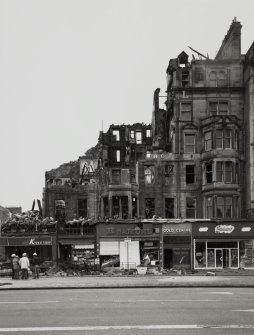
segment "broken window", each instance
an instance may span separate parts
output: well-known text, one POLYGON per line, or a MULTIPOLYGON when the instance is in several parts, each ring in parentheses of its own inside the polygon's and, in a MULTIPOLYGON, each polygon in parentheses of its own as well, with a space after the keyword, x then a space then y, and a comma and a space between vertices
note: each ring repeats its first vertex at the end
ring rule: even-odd
POLYGON ((146 137, 149 138, 151 137, 151 130, 150 129, 146 129, 146 137))
POLYGON ((116 162, 120 162, 120 149, 114 149, 113 152, 113 161, 116 162))
POLYGON ((138 144, 142 144, 142 132, 140 131, 136 131, 136 143, 138 144))
POLYGON ((119 141, 120 139, 120 134, 119 130, 113 130, 112 134, 113 132, 113 141, 119 141))
POLYGON ((65 209, 66 205, 64 200, 55 200, 55 219, 58 220, 65 220, 65 209))
POLYGON ((210 163, 206 163, 205 166, 205 180, 206 178, 205 183, 208 184, 209 184, 213 182, 213 167, 212 162, 208 162, 210 163))
POLYGON ((165 198, 165 218, 170 218, 168 219, 174 218, 174 198, 165 198))
POLYGON ((112 169, 112 183, 115 184, 121 184, 121 170, 119 169, 112 169))
POLYGON ((174 165, 165 165, 164 167, 165 171, 164 169, 165 177, 165 184, 168 185, 174 184, 174 165))
POLYGON ((145 215, 146 219, 152 219, 155 214, 155 199, 153 198, 146 198, 145 201, 145 215))
POLYGON ((121 206, 122 214, 121 212, 122 216, 122 219, 127 219, 129 215, 128 204, 128 196, 122 196, 121 199, 121 206))
POLYGON ((185 142, 185 153, 194 153, 195 151, 195 134, 191 134, 185 133, 184 136, 185 134, 184 140, 185 140, 184 144, 185 142))
POLYGON ((132 218, 136 217, 137 215, 137 199, 136 197, 132 197, 132 218))
POLYGON ((87 199, 78 199, 78 218, 82 217, 83 218, 87 218, 88 215, 87 210, 87 199))
POLYGON ((112 212, 113 218, 119 218, 120 216, 120 201, 119 196, 113 196, 112 199, 112 212))
POLYGON ((232 218, 233 214, 233 209, 232 205, 233 201, 232 197, 217 197, 216 202, 216 214, 218 218, 232 218))
POLYGON ((135 131, 134 130, 130 130, 130 139, 134 140, 135 138, 135 131))
POLYGON ((212 148, 212 133, 213 132, 209 131, 205 133, 204 136, 205 151, 210 151, 212 148))
POLYGON ((213 199, 212 197, 208 197, 205 199, 206 207, 206 218, 212 218, 213 216, 213 199))
POLYGON ((182 87, 188 87, 189 85, 189 70, 185 69, 183 69, 182 72, 182 87))
POLYGON ((191 103, 189 102, 182 102, 181 105, 181 120, 184 121, 191 121, 192 117, 191 112, 191 103))
POLYGON ((144 170, 145 176, 145 184, 150 185, 148 184, 153 184, 154 182, 154 166, 146 166, 144 170))
POLYGON ((108 197, 104 197, 103 200, 104 214, 104 216, 109 217, 109 206, 108 197))
POLYGON ((195 218, 196 216, 196 199, 195 199, 191 197, 186 197, 186 218, 195 218))
POLYGON ((191 184, 195 183, 195 166, 193 165, 186 165, 186 184, 191 184))

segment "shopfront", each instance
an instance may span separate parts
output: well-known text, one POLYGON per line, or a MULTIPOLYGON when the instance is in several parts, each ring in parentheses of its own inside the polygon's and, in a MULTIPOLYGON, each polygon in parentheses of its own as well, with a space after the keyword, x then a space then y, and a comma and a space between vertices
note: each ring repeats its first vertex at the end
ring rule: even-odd
POLYGON ((191 266, 191 223, 187 222, 188 223, 167 223, 163 224, 162 228, 163 240, 163 267, 168 269, 173 268, 182 268, 189 269, 191 266))
POLYGON ((4 253, 4 258, 9 258, 14 253, 20 257, 22 256, 22 253, 27 253, 29 258, 32 258, 33 253, 36 252, 38 255, 41 261, 49 261, 56 259, 56 236, 43 236, 37 235, 39 236, 21 237, 0 237, 0 246, 4 253))
POLYGON ((97 225, 97 245, 101 268, 109 266, 114 266, 129 269, 134 269, 141 264, 145 254, 149 255, 152 265, 158 265, 160 257, 159 248, 160 250, 160 229, 152 224, 145 224, 141 227, 136 224, 107 224, 101 223, 97 225))
POLYGON ((193 226, 193 233, 194 269, 221 269, 226 268, 235 269, 239 268, 250 269, 254 269, 254 223, 249 221, 247 222, 229 222, 217 223, 213 222, 205 223, 198 223, 193 226))
POLYGON ((83 238, 85 237, 77 238, 64 238, 60 237, 58 242, 59 246, 58 254, 61 261, 73 262, 77 264, 84 264, 84 263, 88 266, 94 266, 95 262, 95 240, 91 238, 83 238))

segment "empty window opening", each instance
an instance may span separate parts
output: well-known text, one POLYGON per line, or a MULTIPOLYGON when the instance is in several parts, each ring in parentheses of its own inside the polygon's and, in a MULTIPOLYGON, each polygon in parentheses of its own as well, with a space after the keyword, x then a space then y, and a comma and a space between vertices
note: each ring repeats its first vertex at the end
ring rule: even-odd
POLYGON ((166 165, 164 166, 165 180, 165 184, 168 185, 174 184, 174 165, 166 165))
POLYGON ((174 218, 174 198, 165 198, 165 218, 174 218))
POLYGON ((136 143, 138 144, 142 144, 142 132, 140 131, 136 131, 136 143))
POLYGON ((119 141, 120 139, 120 134, 119 130, 113 130, 113 140, 115 141, 119 141))
POLYGON ((205 172, 206 184, 209 184, 213 182, 213 166, 211 162, 207 163, 205 165, 205 172))
POLYGON ((87 210, 87 199, 78 199, 78 217, 87 218, 88 215, 87 210))
POLYGON ((152 219, 155 214, 155 199, 153 198, 146 198, 145 201, 145 215, 146 219, 152 219))
POLYGON ((145 178, 145 184, 149 185, 154 183, 154 166, 148 166, 144 168, 145 178))
POLYGON ((186 165, 186 184, 191 184, 195 183, 195 166, 193 165, 186 165))

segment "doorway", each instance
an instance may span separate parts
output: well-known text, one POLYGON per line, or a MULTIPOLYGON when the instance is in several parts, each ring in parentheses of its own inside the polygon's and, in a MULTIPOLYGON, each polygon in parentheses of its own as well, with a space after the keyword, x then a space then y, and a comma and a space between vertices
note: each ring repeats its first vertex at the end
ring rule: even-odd
POLYGON ((173 267, 173 253, 172 249, 164 249, 164 268, 168 268, 169 269, 173 267))

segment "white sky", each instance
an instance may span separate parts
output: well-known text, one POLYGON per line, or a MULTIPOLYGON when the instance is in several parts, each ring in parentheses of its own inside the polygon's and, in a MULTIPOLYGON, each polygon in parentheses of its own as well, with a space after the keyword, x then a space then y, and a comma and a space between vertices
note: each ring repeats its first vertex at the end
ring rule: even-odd
POLYGON ((163 0, 18 0, 0 0, 0 179, 0 205, 5 206, 22 206, 23 212, 31 208, 33 199, 42 199, 45 171, 55 168, 63 163, 75 160, 88 149, 96 144, 103 123, 105 132, 111 124, 129 124, 137 122, 151 123, 153 91, 160 86, 162 95, 165 90, 166 76, 165 72, 170 58, 174 58, 184 50, 191 55, 188 45, 213 59, 235 15, 242 24, 242 54, 246 52, 254 40, 253 0, 183 0, 179 1, 163 0))

